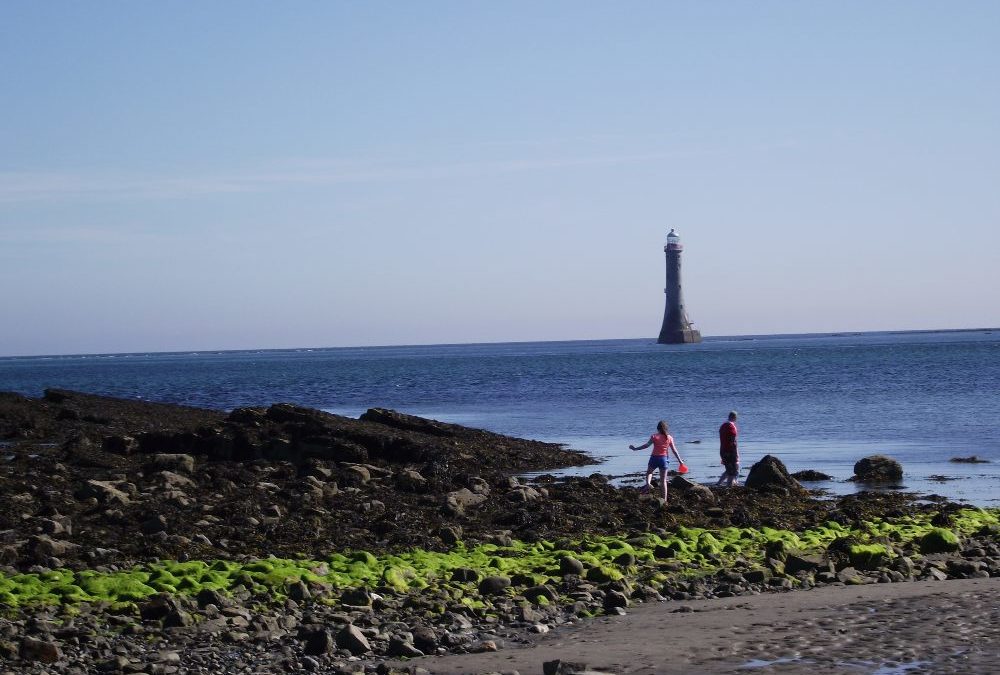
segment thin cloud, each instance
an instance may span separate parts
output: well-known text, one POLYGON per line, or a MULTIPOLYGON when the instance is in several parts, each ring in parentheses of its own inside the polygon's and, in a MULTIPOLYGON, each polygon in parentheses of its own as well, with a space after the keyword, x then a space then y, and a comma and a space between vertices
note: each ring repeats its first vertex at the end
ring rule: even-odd
POLYGON ((319 187, 350 183, 402 181, 470 177, 501 173, 648 162, 679 158, 693 153, 674 151, 608 155, 507 159, 429 164, 394 162, 377 163, 312 160, 297 164, 286 164, 270 170, 208 174, 197 176, 128 176, 115 174, 36 172, 0 172, 0 203, 88 200, 110 201, 180 199, 225 194, 261 192, 289 187, 319 187))

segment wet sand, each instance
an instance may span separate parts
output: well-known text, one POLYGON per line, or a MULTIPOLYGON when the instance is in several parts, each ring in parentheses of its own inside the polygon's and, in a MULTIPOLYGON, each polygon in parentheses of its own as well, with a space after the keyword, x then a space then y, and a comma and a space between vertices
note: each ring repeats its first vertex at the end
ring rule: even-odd
POLYGON ((666 602, 636 606, 624 617, 602 617, 536 637, 530 646, 510 645, 498 652, 417 659, 408 663, 441 675, 519 671, 520 675, 542 673, 543 662, 557 659, 589 665, 590 670, 608 673, 652 674, 671 673, 799 673, 810 672, 893 675, 900 673, 992 673, 1000 670, 1000 578, 823 587, 810 590, 684 603, 666 602))

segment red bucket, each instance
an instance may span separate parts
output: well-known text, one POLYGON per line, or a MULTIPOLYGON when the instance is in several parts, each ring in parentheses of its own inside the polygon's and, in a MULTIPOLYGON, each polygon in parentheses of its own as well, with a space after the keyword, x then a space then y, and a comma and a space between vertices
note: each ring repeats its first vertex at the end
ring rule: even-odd
POLYGON ((682 462, 682 463, 679 464, 678 469, 678 473, 683 475, 684 474, 688 473, 689 470, 687 465, 682 462))

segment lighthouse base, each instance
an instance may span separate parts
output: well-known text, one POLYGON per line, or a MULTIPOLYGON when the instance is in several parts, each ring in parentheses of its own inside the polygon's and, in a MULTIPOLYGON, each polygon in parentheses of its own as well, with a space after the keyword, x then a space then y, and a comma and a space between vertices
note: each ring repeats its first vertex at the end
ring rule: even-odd
POLYGON ((702 341, 700 331, 693 329, 661 331, 657 341, 658 344, 677 344, 698 343, 702 341))

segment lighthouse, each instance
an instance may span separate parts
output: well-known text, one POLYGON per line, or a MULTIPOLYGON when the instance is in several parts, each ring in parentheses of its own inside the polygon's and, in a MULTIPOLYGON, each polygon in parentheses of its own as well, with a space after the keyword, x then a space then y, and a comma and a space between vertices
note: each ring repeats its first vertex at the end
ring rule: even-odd
POLYGON ((683 298, 681 280, 681 255, 683 248, 680 242, 680 238, 672 228, 667 236, 667 240, 664 250, 666 258, 666 284, 665 289, 666 301, 663 321, 657 342, 661 344, 673 344, 696 343, 701 341, 701 333, 694 328, 686 313, 683 298))

